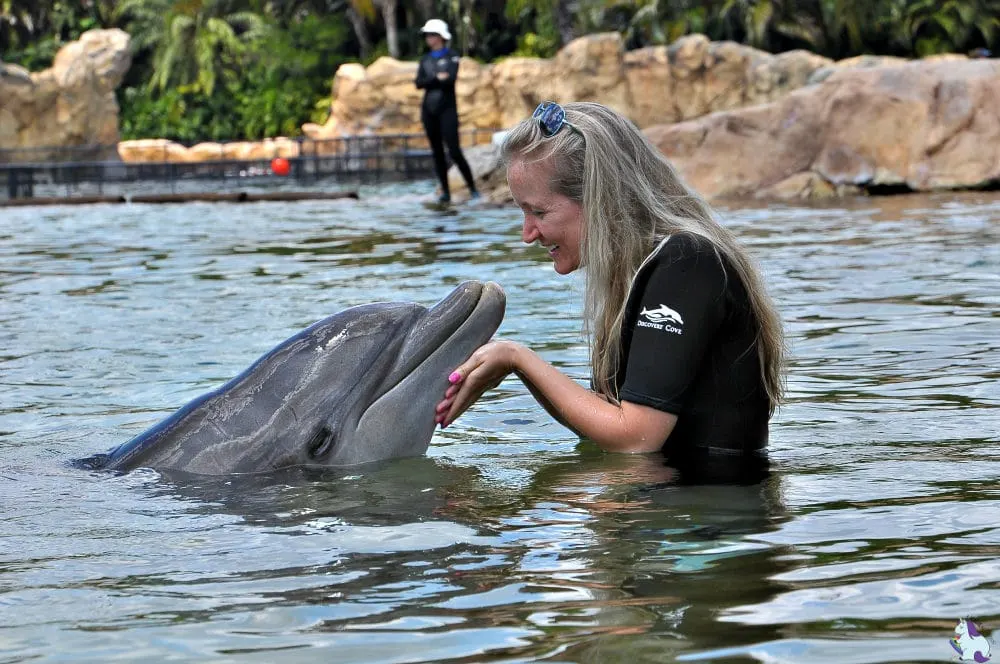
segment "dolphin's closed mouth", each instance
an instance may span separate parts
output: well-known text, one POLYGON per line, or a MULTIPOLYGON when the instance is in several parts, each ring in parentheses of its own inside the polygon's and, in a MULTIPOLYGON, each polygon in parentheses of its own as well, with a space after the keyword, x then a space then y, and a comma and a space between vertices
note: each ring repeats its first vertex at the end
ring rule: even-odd
POLYGON ((469 337, 479 337, 478 342, 469 352, 488 341, 502 322, 506 300, 502 287, 493 281, 484 283, 472 281, 462 284, 447 297, 427 311, 418 325, 412 330, 399 350, 397 365, 393 366, 381 392, 365 410, 366 413, 377 405, 407 378, 415 373, 443 349, 449 346, 449 342, 465 333, 471 327, 483 322, 482 330, 470 332, 469 337), (494 321, 481 320, 492 315, 496 317, 494 321))

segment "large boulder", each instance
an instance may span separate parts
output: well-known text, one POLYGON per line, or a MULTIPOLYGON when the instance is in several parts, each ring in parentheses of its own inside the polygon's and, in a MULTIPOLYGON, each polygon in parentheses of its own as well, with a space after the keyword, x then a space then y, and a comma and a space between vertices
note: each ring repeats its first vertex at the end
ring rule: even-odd
MULTIPOLYGON (((497 101, 491 127, 511 126, 530 114, 540 101, 551 97, 551 86, 555 75, 551 60, 537 58, 512 57, 502 60, 490 67, 490 84, 495 92, 497 101)), ((466 110, 459 107, 460 117, 464 123, 466 110)))
MULTIPOLYGON (((626 52, 619 32, 588 35, 570 42, 552 59, 510 57, 488 66, 463 57, 456 86, 461 125, 483 128, 507 128, 527 116, 541 100, 551 99, 558 102, 597 101, 624 112, 641 127, 698 117, 707 113, 772 101, 806 84, 813 72, 834 66, 833 61, 802 51, 774 55, 731 42, 712 42, 702 35, 685 36, 671 45, 626 52)), ((381 58, 367 68, 355 63, 341 66, 334 77, 330 118, 325 125, 307 124, 302 130, 313 138, 359 133, 402 133, 423 131, 419 123, 420 92, 413 85, 417 64, 381 58)))
POLYGON ((54 146, 114 146, 119 139, 118 112, 115 90, 121 83, 131 63, 130 39, 128 34, 118 29, 88 31, 78 41, 67 44, 57 54, 51 68, 33 74, 16 65, 0 63, 0 149, 17 149, 11 153, 14 160, 46 160, 53 156, 36 148, 54 146))
POLYGON ((135 140, 123 141, 118 144, 118 154, 123 161, 133 163, 168 162, 187 162, 195 160, 190 157, 188 148, 178 143, 165 139, 137 139, 135 140))
POLYGON ((202 142, 190 147, 165 139, 141 139, 118 142, 118 155, 122 161, 130 163, 167 162, 182 163, 233 160, 258 161, 268 160, 276 157, 293 158, 301 155, 300 142, 284 136, 256 141, 238 141, 221 143, 213 142, 202 142))
POLYGON ((553 60, 553 70, 549 98, 562 103, 574 101, 598 101, 623 113, 630 114, 632 101, 625 69, 623 42, 618 32, 593 35, 572 41, 559 51, 553 60))
POLYGON ((687 122, 649 127, 645 133, 675 164, 685 179, 705 196, 807 197, 884 187, 922 190, 982 187, 1000 179, 1000 61, 947 58, 905 63, 893 62, 871 67, 839 67, 817 84, 808 86, 769 104, 717 113, 687 122))
POLYGON ((677 114, 670 100, 674 98, 673 81, 668 54, 666 45, 639 49, 625 53, 623 61, 626 81, 632 102, 629 115, 641 128, 659 123, 676 121, 677 114))

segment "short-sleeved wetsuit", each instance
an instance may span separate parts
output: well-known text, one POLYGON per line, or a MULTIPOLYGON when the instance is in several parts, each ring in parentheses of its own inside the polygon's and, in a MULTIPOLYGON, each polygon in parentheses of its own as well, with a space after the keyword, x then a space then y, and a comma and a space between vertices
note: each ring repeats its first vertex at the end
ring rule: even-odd
POLYGON ((676 234, 661 242, 639 269, 630 290, 622 330, 622 361, 616 380, 620 399, 677 415, 677 423, 662 449, 668 464, 680 470, 682 479, 697 482, 756 482, 767 473, 766 450, 770 404, 762 380, 756 342, 759 327, 739 275, 706 239, 689 234, 676 234))

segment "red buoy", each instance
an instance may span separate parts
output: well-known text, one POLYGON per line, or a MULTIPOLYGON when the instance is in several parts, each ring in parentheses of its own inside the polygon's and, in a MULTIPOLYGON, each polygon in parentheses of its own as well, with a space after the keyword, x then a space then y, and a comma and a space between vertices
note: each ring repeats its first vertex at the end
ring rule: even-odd
POLYGON ((290 171, 290 165, 287 159, 281 157, 277 157, 272 159, 270 164, 271 170, 275 175, 282 176, 287 176, 290 171))

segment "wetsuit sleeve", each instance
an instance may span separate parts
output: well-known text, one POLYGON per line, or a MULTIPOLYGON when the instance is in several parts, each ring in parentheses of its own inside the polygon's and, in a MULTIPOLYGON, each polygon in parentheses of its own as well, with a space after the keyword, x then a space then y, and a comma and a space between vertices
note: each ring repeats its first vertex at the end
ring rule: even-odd
POLYGON ((433 65, 433 58, 429 56, 425 56, 419 63, 415 82, 416 88, 421 89, 436 88, 441 87, 441 82, 436 78, 436 74, 433 65))
POLYGON ((460 63, 460 56, 457 54, 452 52, 446 56, 448 59, 447 70, 449 77, 447 81, 442 82, 442 86, 454 87, 456 82, 460 63))
POLYGON ((687 393, 725 316, 726 272, 712 248, 701 248, 691 239, 680 236, 671 238, 660 251, 640 293, 632 295, 639 298, 638 315, 635 320, 626 363, 626 375, 620 391, 621 400, 645 405, 677 415, 684 409, 687 393))

